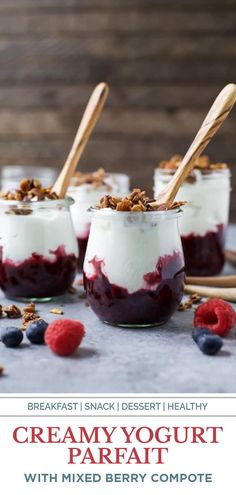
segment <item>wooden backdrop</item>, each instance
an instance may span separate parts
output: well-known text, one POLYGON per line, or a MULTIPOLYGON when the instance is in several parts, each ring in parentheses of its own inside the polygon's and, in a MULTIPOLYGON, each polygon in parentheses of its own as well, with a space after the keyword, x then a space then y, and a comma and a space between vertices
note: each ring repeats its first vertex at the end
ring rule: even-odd
MULTIPOLYGON (((131 173, 133 185, 140 185, 150 190, 154 166, 161 159, 185 150, 198 128, 211 102, 223 85, 230 81, 236 81, 236 0, 0 0, 0 164, 20 162, 58 166, 62 165, 73 138, 85 104, 94 85, 102 79, 112 85, 109 100, 81 163, 82 170, 90 170, 102 165, 109 170, 131 173)), ((236 112, 234 111, 215 139, 209 150, 215 160, 227 160, 236 168, 236 112)), ((232 215, 236 220, 236 200, 233 200, 232 215)), ((233 178, 236 184, 236 169, 233 178)))

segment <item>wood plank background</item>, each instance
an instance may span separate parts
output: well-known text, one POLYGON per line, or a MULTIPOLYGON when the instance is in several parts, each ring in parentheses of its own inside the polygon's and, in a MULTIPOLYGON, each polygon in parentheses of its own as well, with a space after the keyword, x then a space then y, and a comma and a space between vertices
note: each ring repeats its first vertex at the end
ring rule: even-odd
MULTIPOLYGON (((133 185, 140 185, 150 192, 154 167, 158 161, 178 152, 185 152, 216 94, 226 82, 236 81, 236 0, 0 0, 0 166, 6 163, 21 163, 49 165, 58 167, 63 163, 77 128, 85 104, 94 85, 101 80, 105 80, 111 85, 111 92, 104 112, 81 162, 81 170, 91 170, 102 165, 108 170, 128 172, 131 176, 133 185)), ((228 161, 232 164, 233 180, 236 187, 236 122, 235 109, 208 149, 214 160, 228 161)), ((236 220, 236 196, 232 194, 232 219, 236 220)))

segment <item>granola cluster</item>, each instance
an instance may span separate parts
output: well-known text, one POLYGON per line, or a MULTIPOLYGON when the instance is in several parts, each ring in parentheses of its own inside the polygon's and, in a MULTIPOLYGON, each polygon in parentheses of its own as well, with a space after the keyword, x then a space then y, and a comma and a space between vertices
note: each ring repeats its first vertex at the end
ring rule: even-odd
POLYGON ((200 303, 202 299, 202 298, 199 294, 195 293, 195 294, 190 295, 186 301, 179 304, 178 311, 185 311, 192 308, 193 305, 196 305, 200 303))
POLYGON ((29 324, 33 321, 37 319, 40 319, 40 317, 37 312, 36 307, 34 303, 29 303, 27 306, 22 309, 22 318, 23 318, 21 326, 21 330, 25 330, 29 324))
POLYGON ((25 330, 26 329, 28 324, 35 320, 41 318, 38 314, 34 303, 30 303, 21 310, 18 306, 17 306, 13 304, 8 306, 3 307, 5 306, 0 305, 0 315, 1 317, 6 316, 7 318, 12 319, 22 318, 21 330, 25 330))
MULTIPOLYGON (((228 165, 225 163, 211 163, 210 158, 206 155, 202 155, 195 160, 193 169, 194 168, 199 170, 203 173, 208 173, 212 171, 224 169, 228 168, 228 165)), ((173 172, 177 169, 181 162, 183 158, 183 156, 179 155, 175 155, 170 158, 170 159, 165 161, 161 161, 159 164, 159 168, 169 171, 173 171, 173 172)))
POLYGON ((93 186, 95 190, 96 189, 102 186, 106 186, 107 190, 109 191, 111 190, 111 186, 106 182, 106 174, 104 169, 100 167, 97 171, 89 173, 76 172, 72 179, 72 184, 78 186, 84 185, 85 184, 89 184, 93 186))
POLYGON ((20 183, 18 188, 14 191, 2 192, 0 193, 0 197, 5 200, 13 200, 25 202, 31 202, 49 200, 55 200, 59 198, 56 193, 51 191, 51 188, 43 188, 40 181, 37 179, 32 179, 24 178, 20 183))
POLYGON ((107 195, 101 198, 98 208, 109 208, 113 210, 120 211, 144 212, 151 211, 163 211, 169 209, 176 209, 186 203, 182 202, 176 202, 169 208, 164 204, 157 206, 154 203, 153 207, 152 204, 155 200, 148 197, 145 192, 140 189, 134 189, 129 196, 123 197, 115 197, 107 195))
POLYGON ((2 312, 6 314, 8 318, 13 319, 22 317, 21 316, 21 311, 16 305, 12 304, 12 305, 4 307, 1 308, 2 312))

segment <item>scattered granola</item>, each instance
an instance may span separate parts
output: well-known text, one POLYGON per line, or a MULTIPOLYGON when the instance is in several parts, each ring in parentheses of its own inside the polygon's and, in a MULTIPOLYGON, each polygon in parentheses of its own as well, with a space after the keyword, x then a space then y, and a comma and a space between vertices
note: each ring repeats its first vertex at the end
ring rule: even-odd
POLYGON ((0 374, 1 376, 4 372, 4 366, 0 364, 0 374))
POLYGON ((4 316, 3 315, 3 309, 1 304, 0 306, 0 317, 4 316))
POLYGON ((26 329, 28 324, 35 320, 40 318, 37 312, 35 304, 32 302, 30 303, 28 303, 22 310, 22 314, 23 318, 21 328, 21 330, 25 330, 26 329))
POLYGON ((63 312, 62 310, 57 308, 54 308, 50 310, 50 313, 58 315, 60 315, 64 314, 64 310, 63 312))
POLYGON ((70 294, 75 294, 76 293, 76 289, 74 287, 70 287, 67 292, 70 294))
POLYGON ((179 304, 178 311, 184 311, 188 309, 191 309, 193 305, 199 304, 201 302, 202 298, 199 294, 195 293, 191 295, 190 295, 186 301, 179 304))
POLYGON ((20 308, 13 304, 2 308, 2 310, 5 314, 6 312, 7 317, 11 319, 17 318, 21 318, 22 314, 20 308))
POLYGON ((30 303, 25 307, 22 310, 23 313, 36 313, 36 308, 35 303, 32 302, 30 303))
POLYGON ((165 204, 157 206, 156 205, 152 206, 152 204, 155 200, 148 197, 145 192, 140 189, 136 188, 131 193, 131 194, 123 198, 119 197, 115 197, 108 195, 106 195, 100 199, 100 204, 96 207, 101 209, 106 208, 111 208, 112 210, 121 211, 143 212, 152 211, 164 211, 170 209, 176 209, 180 207, 186 203, 184 202, 174 202, 170 208, 165 204))
POLYGON ((191 295, 190 294, 189 298, 192 302, 194 305, 200 303, 202 300, 202 296, 201 296, 197 293, 195 293, 191 295))
POLYGON ((27 328, 27 327, 30 322, 26 323, 24 323, 22 322, 19 328, 20 328, 20 329, 23 333, 27 328))
POLYGON ((30 311, 26 311, 26 308, 24 308, 23 317, 22 321, 21 330, 25 330, 30 323, 35 320, 40 319, 40 317, 37 312, 35 308, 35 310, 34 312, 30 311))
POLYGON ((189 300, 185 302, 182 302, 179 304, 178 311, 184 311, 188 309, 191 309, 192 307, 192 302, 189 300))
MULTIPOLYGON (((51 188, 43 188, 40 181, 36 179, 32 179, 24 178, 20 183, 18 188, 14 191, 0 192, 0 198, 7 200, 13 200, 23 202, 31 202, 47 200, 53 200, 58 199, 58 195, 54 192, 52 192, 51 188)), ((26 212, 31 210, 19 209, 13 206, 11 209, 11 213, 20 214, 29 214, 26 212)))
POLYGON ((26 322, 32 321, 39 318, 39 315, 37 313, 25 312, 24 311, 23 318, 23 323, 28 323, 26 322))
POLYGON ((108 192, 111 190, 111 186, 107 183, 105 170, 103 168, 99 168, 97 171, 89 173, 76 172, 72 179, 72 185, 80 186, 84 184, 91 184, 94 188, 95 189, 104 186, 106 187, 108 192))

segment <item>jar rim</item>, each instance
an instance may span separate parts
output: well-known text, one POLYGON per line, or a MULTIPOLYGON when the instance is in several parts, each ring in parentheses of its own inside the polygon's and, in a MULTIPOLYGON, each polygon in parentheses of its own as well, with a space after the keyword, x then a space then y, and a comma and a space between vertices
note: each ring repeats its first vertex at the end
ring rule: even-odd
POLYGON ((91 216, 106 217, 112 217, 120 218, 125 217, 142 218, 146 219, 150 218, 151 219, 156 218, 154 219, 158 221, 162 221, 168 219, 177 218, 183 215, 183 210, 180 208, 172 209, 168 210, 154 211, 139 212, 125 211, 120 211, 114 210, 110 208, 101 208, 91 207, 87 210, 91 216))
MULTIPOLYGON (((223 174, 227 177, 231 177, 231 172, 230 168, 221 168, 223 169, 208 170, 208 171, 204 173, 201 169, 193 169, 193 172, 196 172, 199 177, 201 174, 201 179, 204 180, 209 180, 213 178, 216 179, 221 179, 223 174)), ((163 175, 161 176, 172 177, 176 171, 175 169, 173 170, 158 168, 157 166, 154 171, 154 176, 163 175)))
POLYGON ((58 207, 62 206, 66 206, 70 207, 75 202, 74 199, 69 196, 64 197, 66 198, 60 199, 47 200, 35 201, 24 201, 10 200, 0 199, 0 208, 12 206, 18 207, 24 209, 35 209, 39 208, 44 209, 58 207))

